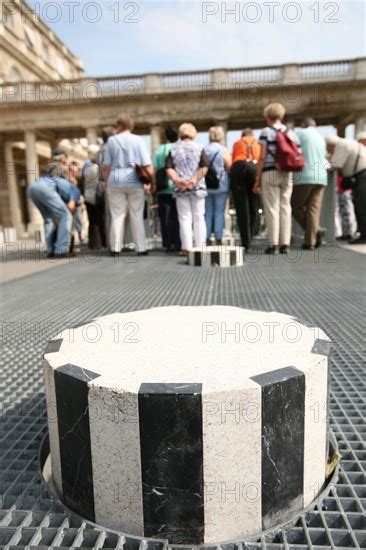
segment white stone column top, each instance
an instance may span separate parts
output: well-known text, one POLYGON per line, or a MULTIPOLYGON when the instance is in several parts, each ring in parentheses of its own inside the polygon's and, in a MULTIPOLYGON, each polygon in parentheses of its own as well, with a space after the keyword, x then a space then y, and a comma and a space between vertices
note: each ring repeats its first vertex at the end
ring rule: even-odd
POLYGON ((80 327, 67 329, 53 340, 44 356, 52 369, 71 364, 99 375, 88 385, 111 388, 119 392, 138 392, 142 383, 191 384, 197 383, 202 384, 202 392, 235 391, 253 386, 252 377, 283 368, 293 366, 306 373, 317 364, 326 368, 329 339, 319 328, 305 326, 294 317, 273 312, 261 312, 226 306, 213 306, 191 307, 172 306, 110 315, 95 319, 80 327))

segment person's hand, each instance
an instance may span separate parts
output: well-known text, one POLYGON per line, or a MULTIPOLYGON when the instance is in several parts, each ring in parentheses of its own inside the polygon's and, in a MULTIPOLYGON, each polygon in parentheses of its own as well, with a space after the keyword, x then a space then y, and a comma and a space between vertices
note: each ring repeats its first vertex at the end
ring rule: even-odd
POLYGON ((151 184, 144 184, 144 189, 146 193, 150 194, 152 188, 151 184))
POLYGON ((192 178, 192 179, 186 182, 188 190, 189 189, 193 189, 197 184, 197 180, 194 178, 192 178))
POLYGON ((74 213, 76 209, 76 204, 75 200, 70 200, 67 205, 71 213, 74 213))
POLYGON ((256 180, 256 181, 252 190, 254 194, 260 194, 261 190, 261 184, 260 180, 256 180))

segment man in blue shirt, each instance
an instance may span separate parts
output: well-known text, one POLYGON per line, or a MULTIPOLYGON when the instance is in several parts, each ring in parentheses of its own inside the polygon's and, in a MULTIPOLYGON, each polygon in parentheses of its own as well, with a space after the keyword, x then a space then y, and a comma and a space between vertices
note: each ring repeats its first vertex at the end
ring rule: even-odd
POLYGON ((60 172, 60 168, 53 164, 47 170, 43 175, 35 180, 28 188, 28 195, 31 200, 39 210, 44 220, 45 235, 47 244, 47 253, 49 258, 54 257, 67 257, 69 252, 69 242, 72 223, 72 216, 71 211, 75 210, 76 198, 74 188, 70 182, 62 177, 58 177, 55 173, 60 172))
POLYGON ((320 216, 325 187, 327 184, 327 174, 326 145, 324 139, 317 130, 315 121, 310 118, 306 118, 302 123, 300 128, 297 132, 305 160, 305 166, 302 171, 294 175, 294 183, 292 196, 291 200, 292 212, 295 219, 305 231, 305 240, 303 246, 303 250, 311 250, 321 245, 322 231, 319 226, 320 216))

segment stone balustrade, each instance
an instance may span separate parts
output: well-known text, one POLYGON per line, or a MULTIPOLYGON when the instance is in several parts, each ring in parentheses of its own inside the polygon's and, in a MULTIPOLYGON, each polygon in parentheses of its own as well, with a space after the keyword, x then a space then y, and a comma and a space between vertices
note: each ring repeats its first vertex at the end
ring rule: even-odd
POLYGON ((331 81, 335 82, 349 80, 362 80, 366 78, 366 57, 357 59, 272 66, 194 71, 161 73, 91 78, 67 81, 3 83, 0 87, 0 103, 29 103, 89 100, 124 96, 126 101, 133 100, 135 95, 146 94, 173 93, 201 89, 206 86, 224 85, 229 88, 234 88, 239 84, 266 84, 283 85, 331 81))

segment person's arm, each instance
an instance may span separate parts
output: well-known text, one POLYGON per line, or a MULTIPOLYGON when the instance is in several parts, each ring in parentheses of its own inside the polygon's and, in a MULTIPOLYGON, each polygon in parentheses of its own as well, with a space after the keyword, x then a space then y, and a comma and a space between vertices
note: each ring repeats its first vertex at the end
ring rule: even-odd
POLYGON ((139 166, 140 170, 142 176, 147 179, 150 183, 151 184, 145 184, 144 187, 145 191, 149 192, 150 190, 152 193, 155 186, 155 176, 154 169, 151 163, 150 165, 143 166, 139 166))
POLYGON ((206 153, 203 148, 201 154, 201 155, 199 163, 199 167, 195 174, 194 175, 188 183, 187 181, 187 186, 188 188, 192 188, 196 187, 199 181, 206 176, 207 172, 208 172, 209 164, 208 158, 206 153))
POLYGON ((174 167, 174 165, 171 153, 169 153, 167 157, 165 166, 166 170, 167 177, 172 180, 175 186, 179 188, 184 189, 186 188, 186 183, 182 181, 179 175, 176 171, 174 167))
POLYGON ((60 197, 67 206, 71 212, 75 212, 74 211, 76 207, 75 192, 77 190, 69 181, 64 178, 56 177, 54 179, 56 183, 56 189, 60 197))
POLYGON ((111 169, 111 166, 109 165, 103 165, 102 168, 102 177, 107 187, 107 184, 111 169))
POLYGON ((101 168, 101 175, 106 187, 107 187, 109 175, 110 175, 112 162, 112 141, 113 140, 109 139, 105 148, 104 154, 103 157, 103 164, 101 168))
POLYGON ((232 166, 232 156, 228 149, 226 147, 224 148, 223 157, 225 169, 229 172, 232 166))
POLYGON ((139 168, 141 175, 151 183, 149 183, 144 185, 145 191, 150 192, 155 185, 155 177, 153 165, 150 155, 142 138, 140 137, 137 143, 137 147, 135 151, 135 161, 139 168))
POLYGON ((261 178, 267 152, 267 144, 263 142, 260 142, 261 150, 259 159, 257 165, 257 169, 256 180, 253 188, 253 192, 257 194, 258 193, 260 192, 261 184, 261 178))

